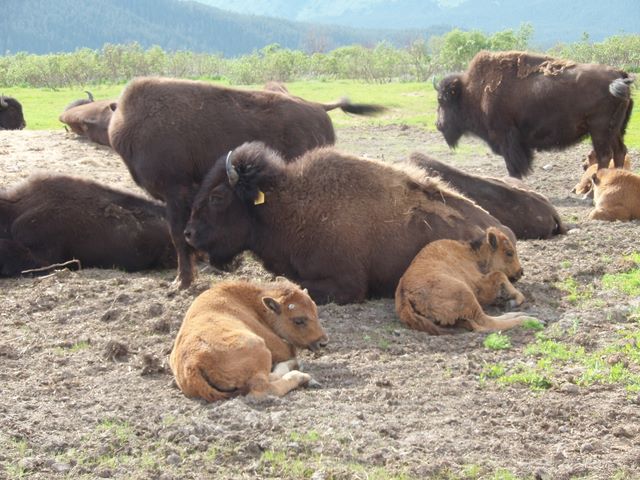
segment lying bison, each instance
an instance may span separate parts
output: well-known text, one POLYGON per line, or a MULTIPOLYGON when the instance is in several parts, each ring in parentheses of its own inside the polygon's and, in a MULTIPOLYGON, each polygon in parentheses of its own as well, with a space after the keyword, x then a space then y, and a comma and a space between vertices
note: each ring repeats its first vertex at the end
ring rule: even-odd
POLYGON ((522 312, 507 313, 495 318, 484 313, 482 306, 509 301, 511 306, 522 305, 525 297, 510 283, 522 277, 522 270, 514 245, 503 233, 490 227, 482 239, 466 243, 446 239, 432 242, 420 251, 400 280, 395 295, 396 310, 402 322, 411 328, 424 331, 434 335, 452 333, 451 327, 458 326, 477 331, 504 330, 520 324, 530 315, 522 312))
POLYGON ((499 179, 478 176, 467 173, 422 154, 415 152, 410 157, 410 161, 427 171, 431 175, 436 175, 482 207, 513 231, 518 239, 546 239, 554 235, 567 233, 563 224, 558 213, 550 202, 543 196, 533 191, 511 185, 499 179))
POLYGON ((92 141, 106 146, 110 146, 108 132, 109 123, 113 113, 116 109, 117 105, 115 101, 111 100, 102 100, 100 101, 94 101, 79 105, 65 110, 59 117, 59 121, 69 126, 74 133, 88 138, 92 141))
POLYGON ((3 95, 0 95, 0 130, 20 130, 26 128, 26 123, 23 114, 22 106, 19 101, 11 97, 7 97, 3 95))
POLYGON ((193 279, 193 252, 184 239, 183 232, 190 213, 193 198, 202 179, 220 156, 246 141, 259 140, 282 153, 283 159, 290 161, 310 149, 335 143, 334 130, 326 110, 339 107, 346 112, 361 114, 372 114, 381 111, 381 107, 369 105, 353 105, 346 101, 325 105, 274 92, 238 90, 195 81, 155 78, 140 78, 132 81, 123 91, 109 128, 110 144, 122 157, 135 181, 155 197, 166 202, 172 237, 178 254, 179 276, 182 288, 190 285, 193 279))
POLYGON ((201 398, 209 402, 228 398, 238 395, 248 395, 259 398, 269 395, 283 396, 291 390, 309 382, 311 378, 308 374, 292 369, 297 368, 296 353, 297 348, 307 348, 315 351, 326 345, 328 339, 319 322, 316 306, 306 293, 289 281, 281 281, 269 284, 258 284, 240 281, 229 281, 219 283, 196 298, 186 314, 175 341, 170 357, 170 364, 177 383, 186 396, 201 398))
POLYGON ((613 169, 601 169, 593 173, 591 178, 594 195, 594 209, 589 214, 590 219, 595 220, 616 221, 614 220, 627 221, 640 219, 640 175, 620 168, 613 169))
POLYGON ((407 170, 339 153, 329 148, 321 148, 307 153, 294 162, 287 165, 281 155, 258 141, 241 145, 212 168, 196 196, 185 236, 194 248, 206 251, 213 265, 223 266, 244 250, 252 250, 263 261, 266 268, 279 275, 283 275, 307 288, 316 302, 334 301, 340 303, 360 302, 370 296, 392 296, 400 277, 416 254, 426 243, 440 238, 473 239, 488 226, 500 226, 515 240, 512 232, 484 210, 439 182, 408 166, 407 170))
MULTIPOLYGON (((119 268, 129 271, 134 271, 153 268, 173 268, 176 264, 175 254, 166 223, 163 207, 141 197, 115 190, 88 180, 65 176, 34 176, 18 186, 0 193, 0 238, 12 242, 3 244, 0 253, 23 259, 22 263, 14 261, 11 275, 17 275, 23 270, 78 259, 83 267, 119 268)), ((9 258, 0 258, 0 265, 9 265, 9 258)))
POLYGON ((612 157, 618 167, 622 165, 627 150, 623 142, 624 132, 631 113, 633 103, 630 94, 631 79, 626 72, 599 64, 578 64, 545 56, 516 52, 480 52, 474 57, 465 73, 451 75, 443 79, 438 86, 438 113, 437 126, 450 146, 455 146, 462 135, 468 132, 486 141, 494 152, 504 157, 509 175, 520 178, 530 172, 533 150, 559 149, 574 144, 590 134, 600 168, 605 168, 612 157))

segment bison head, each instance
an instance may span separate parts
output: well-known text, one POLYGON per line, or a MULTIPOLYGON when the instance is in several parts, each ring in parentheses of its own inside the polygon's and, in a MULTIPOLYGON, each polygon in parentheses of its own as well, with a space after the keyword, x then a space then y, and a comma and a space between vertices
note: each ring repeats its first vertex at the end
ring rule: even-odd
POLYGON ((208 173, 194 199, 190 219, 184 232, 187 242, 196 249, 206 251, 209 255, 210 261, 214 266, 222 267, 229 263, 237 254, 251 247, 252 226, 257 209, 264 200, 264 193, 270 189, 284 162, 278 154, 260 142, 251 142, 242 145, 219 159, 208 173))
POLYGON ((460 106, 460 102, 462 94, 462 80, 460 75, 449 75, 443 79, 437 87, 438 101, 438 114, 436 124, 437 129, 444 135, 445 139, 450 147, 455 147, 464 132, 463 124, 464 124, 460 106))
POLYGON ((13 98, 0 95, 0 130, 4 129, 9 130, 16 130, 25 128, 26 124, 23 113, 21 104, 13 98))
POLYGON ((274 287, 267 290, 262 298, 266 313, 265 318, 275 333, 292 345, 298 348, 308 348, 314 352, 327 345, 328 338, 320 323, 316 305, 305 290, 301 290, 298 286, 285 280, 274 283, 274 287))
POLYGON ((515 246, 507 236, 501 231, 494 227, 489 227, 486 231, 485 237, 480 241, 476 242, 472 242, 472 246, 478 253, 479 259, 484 271, 490 272, 499 271, 503 273, 513 282, 517 281, 523 274, 523 270, 517 254, 515 246))

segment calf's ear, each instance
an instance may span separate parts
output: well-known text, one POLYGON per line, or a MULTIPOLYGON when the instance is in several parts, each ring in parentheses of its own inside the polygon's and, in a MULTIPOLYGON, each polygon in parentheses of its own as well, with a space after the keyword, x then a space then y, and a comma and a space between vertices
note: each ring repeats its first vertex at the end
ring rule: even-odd
POLYGON ((282 311, 281 305, 278 301, 271 297, 262 297, 262 301, 263 303, 268 309, 272 310, 275 314, 280 315, 282 311))
POLYGON ((498 246, 498 241, 497 237, 495 233, 491 231, 490 230, 487 234, 487 240, 493 251, 497 250, 498 246))

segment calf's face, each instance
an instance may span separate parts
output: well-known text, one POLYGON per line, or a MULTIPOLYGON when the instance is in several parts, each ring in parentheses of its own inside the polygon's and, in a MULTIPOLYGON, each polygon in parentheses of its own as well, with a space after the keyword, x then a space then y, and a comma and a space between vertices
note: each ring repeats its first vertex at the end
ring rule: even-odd
POLYGON ((503 273, 512 281, 516 281, 523 275, 523 270, 518 257, 515 246, 507 236, 499 230, 491 226, 487 231, 485 240, 486 244, 484 251, 487 258, 482 259, 486 262, 488 271, 499 271, 503 273))
POLYGON ((328 342, 328 338, 319 321, 316 305, 306 291, 296 287, 292 290, 288 288, 282 291, 275 290, 262 297, 262 301, 268 311, 271 326, 278 336, 282 338, 297 348, 305 348, 315 351, 326 346, 328 342))

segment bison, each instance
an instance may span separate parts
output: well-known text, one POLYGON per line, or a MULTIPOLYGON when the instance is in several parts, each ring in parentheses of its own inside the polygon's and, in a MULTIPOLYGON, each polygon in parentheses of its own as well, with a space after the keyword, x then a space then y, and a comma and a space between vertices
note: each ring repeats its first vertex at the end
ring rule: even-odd
POLYGON ((59 121, 68 125, 72 131, 79 135, 88 137, 91 141, 110 147, 108 132, 109 123, 113 113, 117 107, 116 101, 110 100, 102 100, 89 102, 66 110, 59 116, 59 121))
POLYGON ((19 101, 14 98, 0 95, 0 130, 20 130, 26 128, 26 123, 23 115, 22 106, 19 101))
POLYGON ((87 95, 87 99, 78 99, 71 102, 66 106, 64 110, 68 110, 77 106, 84 105, 95 101, 92 93, 89 91, 84 90, 87 95))
POLYGON ((173 240, 178 254, 178 278, 183 289, 194 281, 193 251, 185 241, 183 233, 198 185, 220 156, 246 141, 259 140, 282 153, 283 159, 290 161, 310 149, 335 143, 334 129, 326 111, 338 107, 347 112, 361 114, 379 113, 383 108, 372 105, 354 105, 346 101, 325 105, 274 92, 240 90, 194 81, 152 77, 133 79, 123 91, 109 128, 110 144, 122 157, 134 180, 154 197, 165 202, 173 240))
POLYGON ((617 167, 622 166, 627 149, 622 141, 633 104, 630 94, 630 85, 633 81, 626 72, 598 64, 579 64, 546 56, 517 52, 490 52, 482 51, 473 58, 466 73, 446 76, 437 86, 438 100, 438 116, 436 126, 443 134, 449 146, 455 147, 461 136, 468 132, 486 141, 494 152, 504 157, 510 175, 519 178, 531 172, 532 150, 560 149, 571 145, 590 135, 600 168, 605 168, 612 157, 617 167))
POLYGON ((595 220, 616 221, 614 220, 627 221, 640 219, 640 176, 630 171, 618 168, 613 169, 600 169, 593 173, 591 177, 594 195, 594 209, 589 214, 590 219, 595 220))
POLYGON ((553 205, 543 196, 530 190, 513 186, 499 179, 472 175, 438 161, 423 154, 415 152, 410 157, 411 162, 427 171, 431 175, 435 175, 447 182, 455 189, 475 202, 513 231, 518 239, 547 239, 554 235, 566 233, 566 229, 553 205))
POLYGON ((175 341, 170 357, 170 365, 179 388, 189 397, 198 397, 210 402, 242 394, 258 398, 268 395, 283 396, 291 390, 309 382, 312 378, 307 374, 291 368, 297 368, 296 351, 300 347, 315 351, 327 345, 328 339, 319 322, 316 306, 307 293, 287 280, 268 284, 259 284, 242 281, 227 281, 219 283, 197 297, 186 314, 175 341))
POLYGON ((411 328, 423 331, 433 335, 452 333, 451 327, 461 326, 476 331, 504 330, 519 325, 529 315, 522 312, 507 313, 495 318, 484 313, 482 306, 508 301, 511 306, 520 306, 524 301, 524 296, 510 283, 521 277, 523 272, 515 247, 505 234, 494 228, 489 228, 483 238, 466 243, 454 240, 444 239, 430 243, 420 251, 400 280, 395 295, 396 312, 403 323, 411 328))
MULTIPOLYGON (((592 178, 594 173, 598 172, 598 166, 597 162, 592 162, 592 155, 590 154, 583 163, 583 167, 584 171, 579 182, 571 189, 572 193, 584 194, 584 198, 593 197, 592 184, 593 186, 592 178)), ((631 162, 628 153, 625 157, 624 163, 621 169, 631 170, 631 162)), ((607 167, 611 169, 616 168, 612 159, 607 167)))
POLYGON ((440 182, 409 166, 405 169, 340 153, 327 147, 311 151, 288 165, 281 155, 260 142, 250 142, 233 150, 209 172, 195 198, 185 237, 195 249, 206 251, 213 265, 224 266, 243 250, 251 250, 262 260, 266 268, 278 275, 283 275, 307 288, 315 301, 321 303, 332 301, 343 304, 362 301, 371 296, 393 296, 398 280, 418 251, 428 242, 441 238, 472 239, 489 226, 500 226, 515 240, 514 234, 488 213, 464 197, 448 189, 440 182))
POLYGON ((91 181, 67 176, 32 176, 28 180, 9 190, 0 192, 0 239, 7 240, 0 250, 0 265, 8 271, 8 265, 13 264, 10 275, 17 275, 23 270, 78 259, 83 267, 120 268, 130 272, 154 268, 174 268, 176 264, 175 254, 165 219, 164 207, 135 195, 115 190, 91 181), (16 263, 15 258, 23 259, 16 263))

